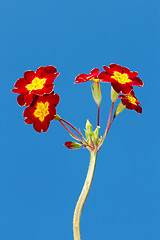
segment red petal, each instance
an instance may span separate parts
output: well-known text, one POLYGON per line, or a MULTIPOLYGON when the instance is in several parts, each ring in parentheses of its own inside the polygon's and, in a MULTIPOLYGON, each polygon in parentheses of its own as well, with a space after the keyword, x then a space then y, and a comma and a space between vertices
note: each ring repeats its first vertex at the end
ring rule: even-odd
POLYGON ((137 113, 142 113, 142 107, 138 105, 134 108, 137 113))
POLYGON ((17 89, 12 89, 11 91, 14 93, 19 93, 19 90, 17 89))
POLYGON ((136 71, 128 73, 129 79, 131 79, 135 78, 138 74, 138 72, 134 72, 136 71))
POLYGON ((60 96, 57 94, 52 94, 54 95, 50 94, 47 99, 48 99, 48 100, 50 104, 55 104, 53 105, 57 106, 60 100, 60 96))
POLYGON ((56 109, 54 105, 52 104, 53 105, 49 106, 49 113, 45 118, 46 121, 48 122, 52 121, 55 117, 56 113, 56 109))
POLYGON ((45 67, 43 66, 41 67, 39 67, 36 71, 36 77, 41 78, 42 78, 42 74, 45 67))
POLYGON ((32 124, 33 122, 28 119, 26 119, 23 121, 27 124, 32 124))
POLYGON ((45 120, 42 122, 38 120, 34 122, 33 125, 33 126, 35 130, 36 131, 40 133, 42 132, 40 131, 46 132, 48 129, 50 123, 45 121, 45 120))
POLYGON ((34 122, 33 125, 34 128, 36 132, 41 133, 42 129, 42 125, 40 121, 38 120, 34 122))
POLYGON ((25 94, 20 94, 17 98, 17 102, 20 106, 24 106, 25 104, 25 94))
POLYGON ((99 69, 97 68, 95 68, 91 70, 91 75, 93 75, 93 77, 97 78, 99 73, 99 69))
POLYGON ((75 83, 80 83, 88 81, 92 78, 88 77, 90 76, 86 74, 81 73, 83 74, 78 75, 75 80, 75 83))
POLYGON ((44 86, 42 89, 34 90, 32 92, 37 95, 42 96, 45 94, 50 94, 53 90, 54 85, 50 85, 52 86, 44 86))
POLYGON ((128 85, 129 84, 119 84, 121 85, 121 89, 122 93, 127 94, 132 91, 133 87, 128 85))
POLYGON ((51 122, 43 121, 42 127, 42 131, 45 132, 48 130, 50 123, 51 122))
POLYGON ((59 73, 55 73, 55 74, 52 75, 54 76, 47 77, 45 84, 46 85, 50 85, 54 82, 55 78, 59 75, 59 73))
POLYGON ((112 81, 111 76, 106 74, 106 72, 102 71, 104 72, 101 72, 98 76, 98 77, 101 81, 102 82, 111 82, 112 81))
POLYGON ((16 88, 25 87, 27 83, 25 79, 23 78, 21 78, 17 80, 14 86, 16 88))
POLYGON ((24 99, 26 107, 27 106, 29 106, 32 102, 35 95, 32 93, 29 94, 29 93, 25 95, 25 99, 24 99))
POLYGON ((122 73, 123 69, 120 65, 114 64, 110 64, 109 66, 112 71, 115 72, 113 71, 118 71, 118 72, 122 73))
POLYGON ((33 71, 27 71, 24 73, 24 77, 28 84, 29 83, 35 78, 35 72, 33 71))
POLYGON ((143 86, 143 81, 138 77, 136 77, 132 79, 132 85, 138 86, 141 87, 143 86))
POLYGON ((57 69, 53 66, 48 66, 44 67, 39 67, 41 68, 37 69, 36 74, 37 77, 42 78, 49 78, 53 76, 54 76, 54 75, 57 71, 57 69))

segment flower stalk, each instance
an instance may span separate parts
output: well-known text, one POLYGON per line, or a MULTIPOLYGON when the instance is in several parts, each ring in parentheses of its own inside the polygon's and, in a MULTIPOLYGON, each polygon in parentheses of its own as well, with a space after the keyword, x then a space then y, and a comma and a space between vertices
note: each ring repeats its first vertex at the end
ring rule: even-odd
POLYGON ((81 213, 85 202, 89 193, 91 186, 93 178, 96 162, 97 155, 97 151, 93 150, 95 151, 90 151, 90 161, 88 170, 85 182, 79 198, 75 208, 73 220, 73 228, 74 240, 81 240, 80 231, 80 223, 81 213))
POLYGON ((112 122, 111 121, 112 111, 113 113, 114 102, 112 102, 111 108, 108 120, 107 126, 105 132, 101 141, 97 149, 99 152, 99 150, 103 143, 108 132, 111 125, 110 122, 111 124, 112 123, 115 117, 113 117, 112 122))

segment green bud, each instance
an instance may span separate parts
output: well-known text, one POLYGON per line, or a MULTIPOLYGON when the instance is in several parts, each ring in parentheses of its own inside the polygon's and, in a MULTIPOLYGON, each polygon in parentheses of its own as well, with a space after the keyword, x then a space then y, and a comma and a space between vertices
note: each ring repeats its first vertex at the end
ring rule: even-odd
POLYGON ((88 119, 86 122, 86 132, 90 135, 92 132, 92 126, 90 122, 89 121, 88 119))
POLYGON ((94 82, 91 87, 93 97, 97 105, 100 105, 102 97, 101 94, 101 89, 100 82, 96 83, 94 82))
POLYGON ((116 102, 118 95, 118 93, 114 90, 112 86, 111 87, 111 98, 112 102, 116 102))
POLYGON ((116 116, 122 112, 126 107, 121 103, 123 102, 120 102, 117 107, 114 114, 116 116))
POLYGON ((76 142, 71 141, 67 141, 66 143, 65 141, 65 146, 70 149, 78 149, 82 147, 82 145, 76 142))
POLYGON ((94 136, 96 140, 99 139, 99 131, 100 127, 98 125, 94 132, 94 136))
POLYGON ((57 113, 54 119, 55 120, 60 120, 61 119, 59 115, 57 113))

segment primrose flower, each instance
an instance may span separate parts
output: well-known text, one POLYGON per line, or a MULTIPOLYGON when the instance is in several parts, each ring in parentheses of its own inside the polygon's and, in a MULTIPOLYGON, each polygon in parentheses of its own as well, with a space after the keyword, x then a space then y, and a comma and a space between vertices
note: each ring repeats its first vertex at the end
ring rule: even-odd
POLYGON ((135 95, 134 91, 131 91, 131 92, 125 95, 121 95, 118 97, 122 99, 121 100, 122 103, 127 109, 134 110, 138 113, 142 113, 142 107, 138 105, 140 104, 141 106, 141 104, 137 99, 135 96, 135 95))
POLYGON ((114 64, 110 64, 109 67, 103 66, 103 67, 105 71, 101 72, 98 77, 101 81, 102 82, 111 82, 111 84, 114 90, 118 93, 122 92, 122 93, 126 94, 132 91, 133 89, 133 85, 141 87, 143 86, 143 82, 138 76, 137 78, 138 72, 131 72, 128 68, 124 67, 119 66, 121 65, 114 64))
POLYGON ((31 105, 24 110, 23 115, 25 118, 25 123, 28 124, 33 124, 34 130, 40 133, 41 133, 41 131, 45 132, 47 131, 51 121, 55 118, 56 114, 56 106, 58 105, 60 98, 58 94, 54 94, 54 92, 51 92, 53 93, 47 95, 41 96, 36 96, 33 101, 31 105))
POLYGON ((80 83, 85 82, 91 80, 92 80, 96 83, 100 82, 99 81, 98 75, 99 73, 99 69, 97 68, 93 68, 95 69, 92 69, 90 74, 85 74, 83 73, 77 76, 75 80, 75 83, 80 83))
POLYGON ((41 96, 51 93, 53 91, 53 87, 54 87, 53 83, 55 79, 59 74, 58 72, 57 74, 57 69, 53 66, 48 66, 44 67, 42 66, 35 71, 37 72, 32 71, 28 71, 24 72, 24 78, 21 78, 16 81, 15 86, 14 84, 15 89, 12 90, 12 92, 21 94, 17 97, 17 101, 20 106, 27 105, 25 106, 29 106, 32 102, 34 98, 36 95, 41 96))

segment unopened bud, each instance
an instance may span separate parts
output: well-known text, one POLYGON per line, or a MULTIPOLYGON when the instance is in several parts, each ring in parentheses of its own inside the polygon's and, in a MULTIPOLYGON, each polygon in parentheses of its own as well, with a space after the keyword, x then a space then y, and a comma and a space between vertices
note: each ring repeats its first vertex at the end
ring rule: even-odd
POLYGON ((86 122, 86 132, 90 135, 92 132, 92 126, 90 122, 89 121, 88 119, 86 122))
POLYGON ((78 149, 82 147, 82 145, 76 142, 70 141, 66 141, 68 142, 64 142, 66 143, 64 144, 67 148, 72 149, 78 149))

